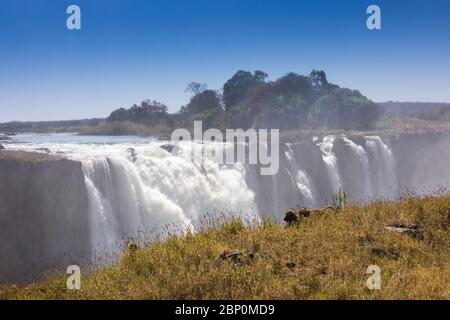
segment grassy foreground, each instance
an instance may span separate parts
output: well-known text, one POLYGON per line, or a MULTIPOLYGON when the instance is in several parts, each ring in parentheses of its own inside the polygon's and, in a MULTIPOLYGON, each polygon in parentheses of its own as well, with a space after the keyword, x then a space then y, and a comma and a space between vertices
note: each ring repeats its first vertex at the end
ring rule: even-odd
POLYGON ((77 291, 66 290, 66 275, 58 276, 48 281, 23 287, 9 286, 0 288, 0 299, 450 299, 450 195, 421 198, 410 197, 398 202, 377 202, 363 206, 351 205, 339 212, 328 212, 304 218, 297 225, 289 227, 268 221, 248 229, 239 221, 232 221, 221 226, 183 237, 172 237, 147 247, 125 252, 118 264, 82 277, 82 289, 77 291), (385 231, 384 226, 395 224, 417 224, 423 233, 423 239, 415 239, 407 235, 385 231), (380 290, 369 290, 366 286, 368 265, 380 266, 382 282, 380 290), (245 254, 235 259, 220 259, 222 253, 245 250, 245 254))

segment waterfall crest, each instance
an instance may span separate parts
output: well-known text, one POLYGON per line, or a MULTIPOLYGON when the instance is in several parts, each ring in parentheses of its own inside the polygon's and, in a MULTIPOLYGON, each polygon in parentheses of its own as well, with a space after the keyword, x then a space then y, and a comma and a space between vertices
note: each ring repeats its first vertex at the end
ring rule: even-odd
MULTIPOLYGON (((280 221, 286 209, 294 207, 317 207, 331 204, 331 193, 343 189, 349 196, 349 200, 362 202, 379 199, 394 199, 401 195, 400 182, 405 185, 410 181, 417 181, 404 174, 399 175, 403 166, 399 167, 397 158, 405 152, 393 152, 392 141, 376 136, 348 136, 340 134, 305 139, 298 142, 280 144, 280 171, 274 176, 260 176, 257 165, 236 162, 232 165, 223 165, 215 161, 218 154, 225 154, 230 145, 221 143, 186 142, 176 145, 177 152, 172 153, 163 147, 163 142, 103 144, 51 143, 39 143, 39 148, 80 162, 84 179, 88 210, 91 250, 99 255, 105 252, 119 252, 128 241, 147 241, 146 236, 165 232, 180 233, 197 230, 204 215, 219 217, 227 214, 240 217, 248 221, 258 219, 265 213, 280 221), (200 152, 204 155, 199 162, 194 159, 191 152, 200 152)), ((36 149, 37 143, 9 144, 10 148, 31 151, 36 149)), ((394 140, 397 150, 405 146, 394 140)))

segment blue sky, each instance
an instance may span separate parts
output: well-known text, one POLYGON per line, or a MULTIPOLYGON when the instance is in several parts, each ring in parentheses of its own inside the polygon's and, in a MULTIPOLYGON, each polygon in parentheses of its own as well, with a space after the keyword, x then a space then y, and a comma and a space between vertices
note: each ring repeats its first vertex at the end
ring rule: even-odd
POLYGON ((397 0, 393 1, 339 0, 125 0, 3 0, 0 5, 0 122, 15 120, 48 120, 104 117, 117 107, 128 107, 146 98, 158 100, 168 105, 170 111, 175 111, 189 100, 189 95, 183 92, 189 81, 207 82, 209 88, 217 89, 238 70, 265 70, 273 80, 290 71, 307 74, 314 68, 325 70, 330 81, 342 86, 358 89, 373 100, 426 101, 450 102, 450 0, 397 0), (371 4, 378 4, 382 11, 382 30, 372 31, 366 28, 366 8, 371 4), (69 31, 66 27, 66 9, 72 3, 81 7, 82 30, 69 31))

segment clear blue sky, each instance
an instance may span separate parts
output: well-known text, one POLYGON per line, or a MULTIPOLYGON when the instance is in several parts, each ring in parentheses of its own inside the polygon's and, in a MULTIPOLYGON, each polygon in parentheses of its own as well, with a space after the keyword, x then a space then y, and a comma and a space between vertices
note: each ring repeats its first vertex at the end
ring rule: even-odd
POLYGON ((330 81, 343 86, 358 89, 373 100, 430 101, 450 102, 450 0, 397 0, 393 1, 335 0, 107 0, 2 0, 0 4, 0 122, 14 120, 56 120, 107 116, 114 108, 127 107, 146 98, 156 99, 168 105, 170 111, 175 111, 190 99, 184 90, 189 81, 207 82, 210 89, 217 89, 239 69, 250 70, 260 69, 266 71, 272 80, 290 71, 306 74, 314 68, 326 70, 330 81), (382 10, 382 31, 371 31, 366 28, 366 9, 369 4, 379 4, 382 10), (70 31, 66 29, 66 7, 71 4, 80 5, 82 13, 82 30, 70 31))

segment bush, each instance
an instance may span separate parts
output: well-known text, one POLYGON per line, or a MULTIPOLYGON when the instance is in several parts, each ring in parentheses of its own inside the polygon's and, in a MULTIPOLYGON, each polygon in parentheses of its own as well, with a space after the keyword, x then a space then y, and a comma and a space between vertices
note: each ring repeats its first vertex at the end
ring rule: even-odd
POLYGON ((358 90, 342 89, 334 89, 330 94, 320 97, 312 107, 309 115, 308 120, 311 125, 333 129, 362 130, 372 129, 379 118, 381 114, 381 107, 364 96, 358 90))

